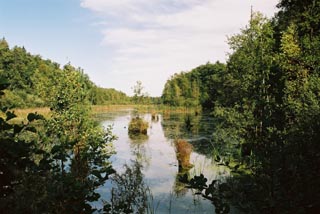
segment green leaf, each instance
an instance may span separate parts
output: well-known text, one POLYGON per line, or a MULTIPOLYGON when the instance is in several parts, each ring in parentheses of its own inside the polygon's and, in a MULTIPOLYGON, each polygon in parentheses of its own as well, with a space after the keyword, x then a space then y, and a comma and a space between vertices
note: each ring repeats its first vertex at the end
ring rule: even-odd
POLYGON ((205 178, 203 174, 200 174, 200 176, 196 176, 192 179, 190 180, 190 184, 192 188, 198 189, 202 191, 204 189, 207 187, 206 182, 207 182, 207 178, 205 178))
POLYGON ((51 153, 54 154, 61 151, 61 149, 62 149, 60 145, 56 145, 52 147, 54 148, 51 149, 51 153))
POLYGON ((241 166, 238 164, 234 166, 234 169, 235 171, 239 169, 238 168, 241 166))
MULTIPOLYGON (((94 201, 96 201, 100 198, 100 194, 98 193, 92 192, 94 193, 92 193, 86 197, 87 200, 91 202, 94 201)), ((87 208, 90 209, 91 209, 91 205, 90 207, 87 208)))
POLYGON ((7 130, 13 129, 12 128, 13 126, 4 121, 4 120, 1 116, 0 118, 0 127, 2 131, 7 130))
POLYGON ((36 113, 29 113, 27 117, 28 121, 31 122, 35 120, 42 120, 45 118, 43 116, 36 113))
POLYGON ((14 113, 14 112, 9 111, 7 112, 6 113, 6 121, 8 121, 12 119, 17 117, 14 113))
POLYGON ((182 183, 186 183, 184 184, 189 183, 189 181, 187 173, 186 172, 183 176, 179 176, 179 181, 182 183))
POLYGON ((95 176, 99 179, 102 179, 101 173, 100 172, 96 170, 92 170, 91 173, 91 174, 95 176))
POLYGON ((216 188, 214 186, 217 181, 218 180, 213 180, 212 182, 205 191, 205 195, 208 196, 209 196, 210 193, 212 196, 213 196, 216 190, 216 188))
POLYGON ((22 125, 14 125, 14 133, 16 134, 21 132, 21 130, 25 127, 22 125))
POLYGON ((8 109, 8 107, 3 107, 2 106, 1 111, 5 113, 8 109))
POLYGON ((36 133, 37 131, 38 130, 34 127, 26 127, 26 130, 31 132, 36 133))
POLYGON ((227 185, 229 184, 223 183, 222 184, 221 183, 219 187, 220 191, 222 191, 223 192, 231 190, 229 189, 231 188, 227 185))
POLYGON ((40 160, 39 165, 39 166, 41 169, 45 169, 49 170, 51 168, 50 165, 52 161, 53 160, 49 160, 45 158, 44 158, 40 160))
POLYGON ((9 83, 7 79, 4 78, 0 78, 0 90, 3 90, 9 87, 9 83))

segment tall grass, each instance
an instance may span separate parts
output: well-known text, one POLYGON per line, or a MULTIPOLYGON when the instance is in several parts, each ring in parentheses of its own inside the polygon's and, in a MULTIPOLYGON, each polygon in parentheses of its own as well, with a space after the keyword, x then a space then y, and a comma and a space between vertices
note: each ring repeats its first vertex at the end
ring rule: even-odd
POLYGON ((193 167, 193 166, 190 162, 190 156, 193 149, 193 147, 191 144, 184 140, 180 139, 176 140, 175 139, 174 145, 175 143, 175 148, 177 157, 179 164, 179 168, 183 169, 181 170, 188 169, 189 169, 193 167))
POLYGON ((51 112, 49 108, 47 107, 42 107, 38 108, 34 108, 18 109, 12 109, 12 110, 17 117, 12 119, 11 122, 14 123, 22 123, 22 122, 26 123, 28 121, 27 118, 28 114, 31 113, 37 113, 45 117, 46 118, 50 118, 51 116, 51 112))

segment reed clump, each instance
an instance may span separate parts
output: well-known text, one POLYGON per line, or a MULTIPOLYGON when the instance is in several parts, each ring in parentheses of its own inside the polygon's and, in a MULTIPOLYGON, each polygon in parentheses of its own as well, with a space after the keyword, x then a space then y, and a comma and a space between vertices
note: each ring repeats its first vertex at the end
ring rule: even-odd
POLYGON ((174 142, 177 158, 179 165, 179 169, 187 170, 193 167, 193 166, 190 162, 190 157, 191 153, 193 150, 193 146, 185 140, 181 139, 179 139, 174 142))
POLYGON ((130 135, 142 134, 147 135, 147 131, 149 124, 142 118, 137 116, 137 117, 131 119, 130 123, 129 124, 128 131, 130 135))
POLYGON ((151 117, 152 121, 156 122, 159 121, 159 116, 156 112, 152 112, 151 117))

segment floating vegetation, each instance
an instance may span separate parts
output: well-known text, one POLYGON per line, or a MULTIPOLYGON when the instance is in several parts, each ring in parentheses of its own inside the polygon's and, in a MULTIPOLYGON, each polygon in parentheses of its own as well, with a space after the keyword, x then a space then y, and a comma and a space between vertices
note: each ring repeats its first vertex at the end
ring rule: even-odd
POLYGON ((143 119, 138 116, 136 117, 131 119, 128 130, 129 135, 135 135, 142 134, 147 135, 147 131, 149 124, 143 119))
POLYGON ((151 120, 155 122, 158 122, 159 120, 159 116, 156 112, 152 112, 151 116, 151 120))
POLYGON ((194 166, 190 163, 190 156, 193 149, 193 146, 185 140, 179 139, 175 141, 175 148, 178 161, 179 165, 179 171, 188 170, 194 166))

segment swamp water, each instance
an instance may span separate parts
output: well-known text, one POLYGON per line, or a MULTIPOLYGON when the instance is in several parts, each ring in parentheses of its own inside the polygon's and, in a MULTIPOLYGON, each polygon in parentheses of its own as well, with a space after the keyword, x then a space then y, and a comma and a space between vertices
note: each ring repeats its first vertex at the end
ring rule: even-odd
MULTIPOLYGON (((133 110, 127 109, 112 111, 100 115, 100 119, 103 126, 113 125, 113 132, 118 138, 113 144, 116 153, 110 159, 113 167, 119 174, 123 174, 126 180, 142 178, 143 184, 143 188, 148 188, 148 205, 153 212, 148 213, 214 213, 214 207, 211 202, 205 199, 200 195, 195 194, 194 190, 184 188, 183 184, 179 182, 178 178, 179 172, 178 162, 175 150, 174 140, 179 138, 184 139, 191 143, 194 148, 189 161, 194 165, 187 173, 192 177, 201 173, 208 179, 208 183, 215 179, 222 179, 229 174, 229 170, 222 166, 217 166, 212 157, 213 146, 210 142, 210 137, 213 131, 213 127, 211 118, 207 116, 201 115, 172 114, 158 114, 156 118, 152 118, 151 114, 139 114, 149 123, 148 134, 146 137, 130 137, 128 134, 128 126, 130 121, 133 116, 133 110), (126 174, 128 167, 132 169, 130 174, 126 174)), ((108 180, 105 185, 99 188, 98 191, 103 199, 110 201, 111 197, 110 189, 116 185, 112 180, 108 180)), ((141 182, 132 181, 133 185, 140 185, 141 182)))

